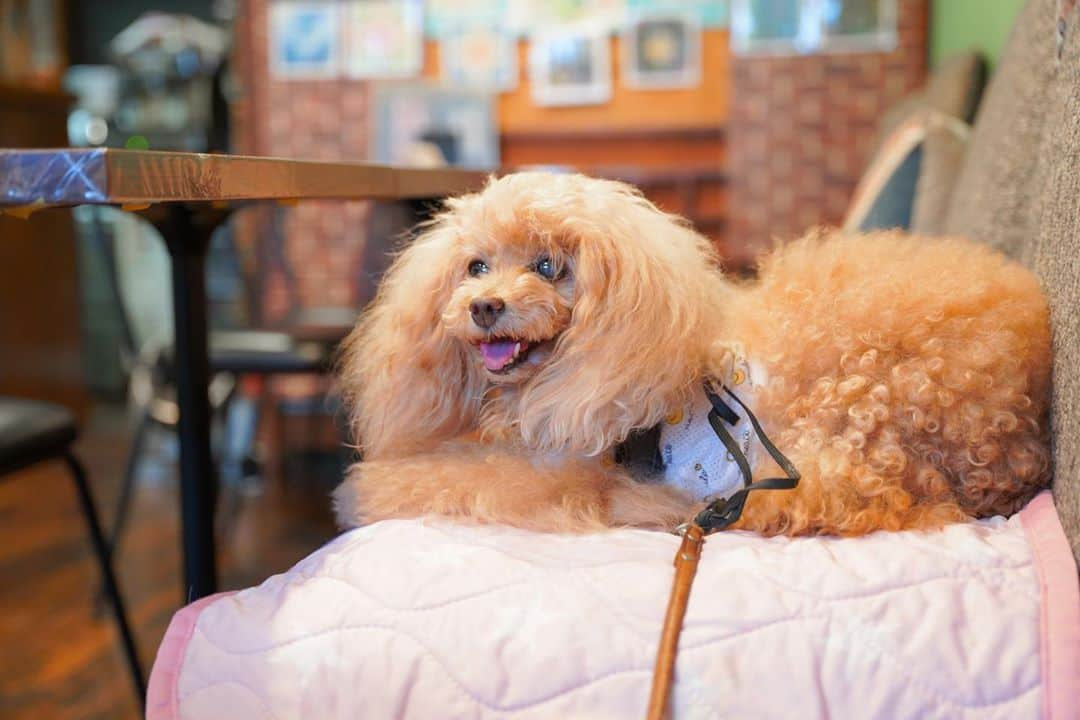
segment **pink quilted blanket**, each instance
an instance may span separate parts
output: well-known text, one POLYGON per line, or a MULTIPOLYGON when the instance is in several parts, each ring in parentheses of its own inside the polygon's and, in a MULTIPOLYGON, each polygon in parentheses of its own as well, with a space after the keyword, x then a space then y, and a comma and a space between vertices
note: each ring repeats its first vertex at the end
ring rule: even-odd
MULTIPOLYGON (((148 718, 626 718, 643 716, 678 539, 661 533, 625 530, 582 537, 539 535, 502 527, 465 527, 429 520, 384 522, 344 534, 292 568, 254 588, 201 600, 177 613, 159 649, 151 679, 148 718)), ((705 548, 682 636, 672 708, 674 718, 1080 718, 1080 609, 1076 569, 1049 494, 1040 495, 1017 517, 957 525, 936 533, 880 533, 857 539, 770 539, 734 532, 712 536, 705 548)))

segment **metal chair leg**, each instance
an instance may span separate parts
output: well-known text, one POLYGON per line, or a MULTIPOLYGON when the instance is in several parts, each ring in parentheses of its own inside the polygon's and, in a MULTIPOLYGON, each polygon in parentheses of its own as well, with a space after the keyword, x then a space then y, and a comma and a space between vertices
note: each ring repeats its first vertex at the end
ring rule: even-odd
POLYGON ((68 454, 63 457, 72 474, 76 487, 82 512, 87 523, 93 547, 103 579, 106 593, 112 606, 120 633, 133 684, 137 694, 140 707, 145 708, 146 686, 133 635, 128 622, 128 618, 115 576, 105 540, 84 469, 73 455, 68 454))

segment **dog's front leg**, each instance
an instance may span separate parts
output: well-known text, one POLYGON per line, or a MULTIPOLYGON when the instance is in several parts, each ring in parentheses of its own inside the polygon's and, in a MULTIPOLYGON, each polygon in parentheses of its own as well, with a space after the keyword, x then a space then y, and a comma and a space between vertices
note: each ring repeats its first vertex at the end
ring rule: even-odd
POLYGON ((531 530, 557 532, 586 532, 614 526, 630 526, 669 530, 688 518, 692 507, 685 495, 665 486, 637 483, 617 468, 606 468, 597 459, 540 457, 520 454, 474 443, 458 442, 445 444, 439 451, 395 459, 367 461, 352 465, 344 482, 334 491, 334 506, 339 524, 348 528, 385 519, 440 515, 463 521, 506 524, 531 530))
POLYGON ((532 530, 574 532, 598 530, 608 525, 607 492, 612 481, 598 462, 529 456, 474 443, 460 442, 446 443, 438 451, 405 457, 361 462, 351 467, 345 480, 334 493, 334 507, 340 525, 352 527, 384 519, 436 515, 442 515, 461 521, 507 524, 532 530))

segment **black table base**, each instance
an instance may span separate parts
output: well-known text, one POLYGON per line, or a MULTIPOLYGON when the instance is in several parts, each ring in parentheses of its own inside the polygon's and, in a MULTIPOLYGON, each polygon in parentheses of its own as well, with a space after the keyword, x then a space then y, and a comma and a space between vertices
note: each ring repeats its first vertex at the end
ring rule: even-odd
POLYGON ((174 306, 176 395, 179 411, 178 430, 180 453, 180 496, 185 602, 190 602, 217 591, 217 577, 214 526, 217 487, 216 472, 211 450, 211 417, 208 394, 209 379, 207 298, 205 290, 206 259, 212 234, 227 219, 228 211, 177 204, 164 208, 160 215, 152 218, 170 253, 172 269, 172 293, 174 306))

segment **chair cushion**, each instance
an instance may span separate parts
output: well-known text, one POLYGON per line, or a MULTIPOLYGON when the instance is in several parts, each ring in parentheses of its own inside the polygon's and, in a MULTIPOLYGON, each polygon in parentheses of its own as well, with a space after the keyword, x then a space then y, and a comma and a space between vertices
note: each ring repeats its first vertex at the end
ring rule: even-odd
POLYGON ((294 374, 326 372, 330 365, 330 349, 324 342, 298 342, 287 333, 265 331, 239 330, 212 332, 209 339, 211 369, 215 371, 262 374, 294 374))
MULTIPOLYGON (((679 538, 663 533, 627 529, 582 536, 531 533, 498 526, 470 527, 426 519, 383 522, 351 531, 258 587, 202 601, 176 614, 157 654, 148 692, 147 719, 166 720, 230 717, 331 718, 629 718, 643 716, 679 538)), ((680 640, 671 716, 677 718, 988 718, 1077 717, 1075 700, 1080 672, 1080 614, 1076 570, 1048 494, 1041 494, 1017 516, 949 526, 938 532, 877 533, 861 538, 765 538, 741 531, 710 536, 703 551, 680 640)))
MULTIPOLYGON (((213 331, 209 337, 209 365, 212 372, 223 372, 261 374, 317 374, 327 372, 331 365, 332 345, 314 341, 299 342, 285 332, 247 330, 213 331)), ((173 354, 174 350, 170 347, 163 352, 160 358, 162 369, 168 377, 174 377, 173 354)))
POLYGON ((65 453, 77 436, 76 420, 70 411, 60 405, 5 396, 0 396, 0 475, 46 460, 53 459, 65 453))
POLYGON ((861 178, 849 206, 843 225, 846 231, 865 232, 877 229, 909 228, 913 202, 922 159, 922 143, 925 137, 925 125, 918 116, 913 116, 897 126, 883 142, 861 178))
POLYGON ((337 344, 344 340, 356 324, 359 313, 358 309, 347 307, 325 306, 321 307, 299 308, 288 313, 280 325, 281 330, 298 340, 337 344))
POLYGON ((977 52, 964 52, 952 56, 944 61, 931 75, 923 91, 923 101, 931 108, 939 112, 970 123, 974 118, 986 81, 986 63, 977 52))
POLYGON ((962 53, 951 58, 934 71, 923 89, 904 98, 886 113, 880 122, 879 137, 871 160, 859 184, 844 224, 846 230, 864 232, 877 229, 901 228, 924 234, 937 234, 941 232, 951 193, 958 175, 968 134, 967 123, 974 114, 985 81, 985 64, 976 53, 962 53))
POLYGON ((921 163, 915 188, 910 221, 910 229, 912 233, 924 235, 943 235, 950 198, 962 166, 965 151, 970 132, 965 124, 962 131, 942 126, 929 128, 922 145, 921 163))
POLYGON ((924 87, 904 97, 885 112, 879 123, 874 155, 886 139, 901 125, 928 107, 936 112, 971 123, 986 83, 986 62, 975 52, 954 54, 933 71, 924 87))
POLYGON ((861 232, 890 228, 911 229, 926 234, 938 234, 943 221, 947 199, 952 189, 970 129, 962 120, 925 106, 894 129, 892 133, 882 144, 860 181, 849 208, 843 227, 846 231, 861 232))

